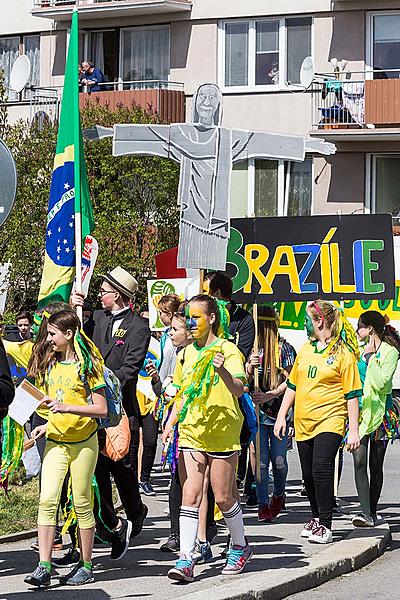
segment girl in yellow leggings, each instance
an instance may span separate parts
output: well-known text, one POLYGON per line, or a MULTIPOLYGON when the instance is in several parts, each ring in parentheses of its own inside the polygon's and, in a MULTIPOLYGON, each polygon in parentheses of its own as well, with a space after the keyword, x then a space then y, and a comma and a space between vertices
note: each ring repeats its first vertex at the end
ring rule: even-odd
POLYGON ((48 320, 48 339, 50 346, 39 368, 47 394, 45 401, 49 410, 49 418, 47 424, 35 428, 32 433, 34 440, 46 435, 46 445, 41 474, 41 487, 38 520, 38 530, 40 562, 34 572, 25 578, 26 583, 39 587, 49 587, 51 578, 51 554, 55 532, 57 509, 64 479, 68 470, 70 471, 74 506, 78 522, 81 560, 68 575, 60 578, 60 583, 68 585, 79 585, 93 581, 91 562, 95 524, 91 500, 91 486, 98 453, 96 418, 105 417, 107 413, 102 366, 92 353, 88 345, 82 353, 78 343, 80 320, 70 309, 52 314, 48 320), (91 391, 91 402, 88 401, 88 387, 91 391))

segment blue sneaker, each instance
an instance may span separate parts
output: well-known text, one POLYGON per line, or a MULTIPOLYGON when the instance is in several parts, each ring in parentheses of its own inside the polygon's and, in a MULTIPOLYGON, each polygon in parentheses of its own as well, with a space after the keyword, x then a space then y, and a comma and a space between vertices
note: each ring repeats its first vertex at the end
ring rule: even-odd
POLYGON ((168 577, 174 581, 183 582, 194 582, 194 561, 189 557, 185 557, 177 560, 174 567, 168 571, 168 577))
POLYGON ((204 564, 212 561, 213 557, 211 546, 210 542, 206 541, 207 542, 203 542, 196 540, 195 550, 193 556, 193 560, 195 564, 204 564))

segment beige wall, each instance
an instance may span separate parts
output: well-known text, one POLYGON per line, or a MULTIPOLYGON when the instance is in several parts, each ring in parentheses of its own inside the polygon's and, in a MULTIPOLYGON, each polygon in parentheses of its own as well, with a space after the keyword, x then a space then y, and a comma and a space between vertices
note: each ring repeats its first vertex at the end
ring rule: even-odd
POLYGON ((237 17, 297 14, 312 12, 331 11, 331 0, 235 0, 193 0, 193 7, 190 19, 230 18, 237 17))
POLYGON ((0 22, 0 35, 18 34, 50 30, 52 26, 52 21, 48 19, 33 17, 30 12, 33 4, 33 0, 15 0, 11 2, 8 0, 2 0, 1 4, 2 12, 0 22))
POLYGON ((340 60, 344 59, 349 61, 345 71, 361 71, 365 69, 365 28, 366 16, 364 11, 350 11, 345 13, 341 12, 336 14, 323 16, 316 16, 314 19, 314 56, 315 68, 317 72, 332 72, 332 65, 328 62, 333 58, 340 60))
POLYGON ((65 29, 60 31, 41 35, 41 53, 40 57, 41 61, 41 86, 54 86, 63 84, 65 69, 67 34, 67 33, 65 29))
POLYGON ((338 153, 327 158, 319 157, 315 157, 314 162, 314 193, 313 214, 334 214, 341 210, 344 214, 355 212, 360 213, 364 212, 365 184, 365 155, 361 153, 346 154, 338 153))

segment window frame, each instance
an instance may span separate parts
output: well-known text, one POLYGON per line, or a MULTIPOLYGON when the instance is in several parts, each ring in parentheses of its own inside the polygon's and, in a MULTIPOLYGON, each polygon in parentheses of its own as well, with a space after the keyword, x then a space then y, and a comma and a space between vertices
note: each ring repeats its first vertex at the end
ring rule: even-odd
MULTIPOLYGON (((278 163, 278 185, 277 214, 273 216, 288 216, 288 206, 290 175, 289 169, 285 167, 295 161, 287 161, 280 159, 270 159, 278 163)), ((251 158, 246 161, 241 162, 247 162, 247 214, 242 217, 232 217, 235 218, 248 218, 255 217, 255 161, 258 159, 251 158)), ((311 191, 311 216, 314 212, 314 155, 306 155, 306 158, 311 158, 311 178, 312 182, 311 191)))
MULTIPOLYGON (((366 184, 365 188, 366 190, 364 208, 364 214, 377 214, 376 205, 376 158, 389 158, 391 157, 400 159, 400 152, 377 152, 375 153, 368 153, 366 156, 366 170, 365 168, 366 184)), ((400 217, 392 217, 397 219, 400 217)))
POLYGON ((396 15, 400 16, 400 9, 395 10, 373 11, 368 11, 366 15, 366 41, 365 54, 366 58, 365 65, 365 75, 366 79, 373 79, 374 50, 374 17, 379 16, 387 16, 396 15))
POLYGON ((310 56, 314 58, 314 16, 309 14, 301 14, 282 17, 264 17, 248 19, 241 18, 220 20, 218 23, 218 58, 217 62, 218 74, 217 78, 219 87, 224 94, 257 93, 270 93, 286 91, 299 91, 300 84, 290 84, 286 81, 287 73, 287 28, 286 23, 292 19, 307 18, 311 20, 311 52, 310 56), (279 74, 283 73, 278 85, 271 84, 259 85, 255 84, 256 75, 255 71, 256 63, 256 22, 279 21, 279 74), (226 36, 225 25, 231 23, 238 23, 248 24, 249 29, 248 38, 248 84, 239 86, 226 86, 225 82, 226 36))
MULTIPOLYGON (((0 35, 0 39, 18 39, 18 56, 25 55, 25 39, 28 37, 39 37, 39 54, 41 50, 41 44, 42 32, 40 31, 38 32, 33 32, 17 34, 4 35, 0 35)), ((30 98, 26 98, 24 95, 24 89, 20 92, 13 92, 15 97, 6 101, 6 104, 11 104, 30 103, 30 98)), ((39 83, 38 87, 40 87, 41 81, 41 76, 40 61, 39 64, 39 83)))
POLYGON ((161 29, 168 30, 169 42, 169 54, 168 58, 169 62, 168 76, 167 81, 171 81, 171 28, 169 24, 162 24, 158 25, 151 25, 147 26, 145 25, 139 26, 121 27, 119 33, 119 50, 118 73, 118 78, 119 82, 123 82, 123 33, 126 31, 158 30, 161 29))

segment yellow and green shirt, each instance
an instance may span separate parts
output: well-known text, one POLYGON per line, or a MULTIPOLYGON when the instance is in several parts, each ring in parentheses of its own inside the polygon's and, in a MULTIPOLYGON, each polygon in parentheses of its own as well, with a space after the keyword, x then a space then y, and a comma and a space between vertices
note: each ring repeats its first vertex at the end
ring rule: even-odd
POLYGON ((304 441, 324 432, 331 432, 344 435, 346 422, 348 414, 347 403, 349 399, 362 396, 362 388, 355 356, 346 347, 342 347, 334 355, 327 355, 326 350, 318 351, 316 343, 307 342, 299 351, 287 383, 288 387, 295 390, 294 418, 295 436, 297 441, 304 441))
MULTIPOLYGON (((240 450, 240 435, 243 419, 237 398, 232 395, 219 375, 215 373, 214 381, 211 392, 204 407, 197 405, 190 407, 184 420, 179 425, 179 448, 192 448, 200 451, 215 452, 226 452, 240 450)), ((224 368, 234 377, 246 381, 243 362, 243 356, 234 344, 226 340, 217 339, 209 346, 200 349, 195 342, 183 349, 178 355, 173 381, 174 385, 179 389, 183 383, 191 374, 200 354, 209 348, 220 345, 220 350, 225 356, 224 368)))
MULTIPOLYGON (((51 369, 46 379, 46 390, 49 397, 62 403, 79 406, 84 406, 88 404, 86 387, 79 375, 79 362, 71 363, 57 362, 51 369)), ((49 411, 48 416, 48 425, 46 435, 49 440, 61 443, 73 443, 85 441, 93 435, 97 429, 97 424, 94 418, 67 413, 53 413, 49 411)), ((87 379, 88 386, 92 392, 105 387, 105 383, 102 373, 100 377, 90 376, 87 379)))

